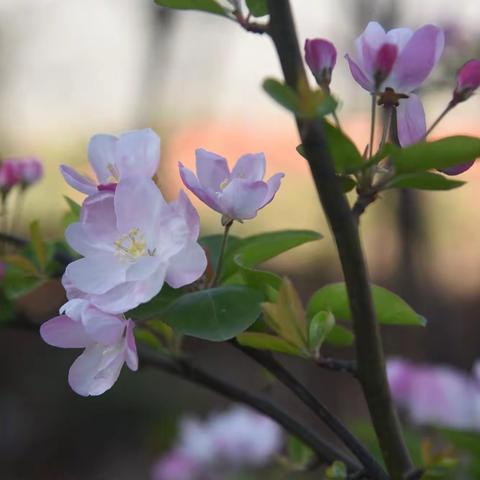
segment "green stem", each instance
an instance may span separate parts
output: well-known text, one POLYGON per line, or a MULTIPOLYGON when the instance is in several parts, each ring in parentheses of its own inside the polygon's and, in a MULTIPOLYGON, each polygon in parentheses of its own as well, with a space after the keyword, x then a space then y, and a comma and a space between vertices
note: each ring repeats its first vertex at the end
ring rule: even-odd
POLYGON ((230 229, 234 221, 232 220, 225 224, 223 237, 220 250, 216 268, 214 276, 210 283, 209 288, 215 287, 220 279, 221 275, 224 254, 227 243, 228 235, 230 229))
POLYGON ((371 118, 370 133, 369 154, 369 159, 371 159, 373 155, 373 146, 375 134, 376 114, 376 95, 377 94, 373 93, 371 95, 372 99, 371 104, 371 118))
MULTIPOLYGON (((306 120, 297 117, 297 125, 305 152, 320 199, 335 239, 347 288, 354 329, 358 374, 369 409, 385 462, 392 480, 403 480, 414 468, 404 441, 400 424, 391 397, 386 375, 382 343, 374 309, 367 270, 360 240, 358 228, 347 199, 335 178, 335 170, 324 134, 322 120, 306 120)), ((278 54, 287 85, 298 91, 298 86, 308 84, 288 0, 268 0, 270 16, 270 32, 278 54)))
POLYGON ((428 136, 441 121, 447 114, 451 110, 453 109, 453 104, 449 103, 442 113, 439 116, 430 127, 425 134, 422 139, 425 140, 428 136))
POLYGON ((380 151, 384 146, 388 137, 391 127, 392 124, 393 110, 394 107, 386 107, 385 112, 382 135, 378 150, 380 151))

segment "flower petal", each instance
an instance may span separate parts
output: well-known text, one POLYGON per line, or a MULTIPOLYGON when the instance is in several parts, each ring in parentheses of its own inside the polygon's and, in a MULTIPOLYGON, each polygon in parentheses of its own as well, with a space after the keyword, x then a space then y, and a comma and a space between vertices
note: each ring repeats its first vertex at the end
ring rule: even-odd
POLYGON ((408 42, 413 35, 413 31, 409 28, 397 28, 391 30, 387 32, 386 37, 386 42, 396 44, 399 54, 401 52, 408 42))
POLYGON ((163 259, 159 257, 147 255, 139 258, 132 262, 128 268, 126 275, 126 282, 135 281, 142 281, 154 274, 154 273, 159 267, 162 262, 163 264, 163 259))
POLYGON ((69 264, 66 268, 66 272, 73 285, 82 291, 91 294, 102 294, 125 281, 127 265, 112 254, 110 255, 106 254, 104 255, 97 255, 84 258, 75 261, 69 264))
POLYGON ((280 186, 282 178, 284 177, 284 173, 276 173, 278 174, 274 174, 267 182, 267 184, 268 190, 265 198, 263 201, 262 207, 263 207, 272 201, 274 197, 280 186))
POLYGON ((373 81, 369 79, 361 69, 359 65, 347 54, 345 57, 349 65, 350 71, 355 81, 363 88, 368 91, 373 91, 374 88, 373 81))
POLYGON ((156 173, 160 159, 160 137, 151 129, 146 129, 133 131, 122 134, 118 139, 116 153, 116 165, 120 174, 120 179, 139 176, 151 179, 156 173))
POLYGON ((250 182, 238 179, 233 179, 224 190, 220 199, 225 207, 225 212, 230 218, 240 220, 254 218, 261 207, 268 191, 268 185, 264 182, 250 182))
POLYGON ((113 176, 117 182, 119 180, 114 176, 115 161, 115 154, 118 138, 112 135, 106 134, 97 134, 91 138, 88 149, 88 158, 97 176, 98 182, 102 184, 110 183, 113 176))
POLYGON ((82 321, 88 335, 96 342, 101 343, 104 345, 112 345, 116 343, 120 340, 125 329, 125 322, 118 317, 104 312, 98 309, 93 306, 89 306, 84 312, 82 316, 82 321))
POLYGON ((185 219, 187 224, 190 231, 189 238, 193 240, 197 239, 199 235, 200 225, 200 221, 198 213, 183 190, 181 190, 177 199, 168 205, 180 216, 185 219))
POLYGON ((112 387, 118 378, 124 362, 124 346, 123 340, 113 347, 111 346, 106 347, 98 343, 87 347, 83 353, 74 361, 69 371, 68 380, 71 387, 78 394, 84 396, 93 396, 100 395, 112 387))
POLYGON ((93 343, 93 341, 87 334, 84 327, 81 322, 76 321, 65 315, 60 315, 49 320, 43 323, 40 328, 40 334, 43 340, 50 345, 62 348, 83 348, 93 343))
POLYGON ((83 256, 94 255, 108 250, 104 244, 96 244, 92 243, 89 237, 87 236, 81 223, 78 222, 68 225, 65 231, 65 238, 69 246, 78 253, 83 256))
POLYGON ((252 181, 261 181, 265 174, 265 157, 263 153, 258 153, 254 154, 246 154, 239 158, 231 173, 231 178, 238 178, 247 180, 252 181))
POLYGON ((203 188, 194 173, 183 165, 182 163, 179 163, 179 169, 181 178, 185 186, 193 193, 203 202, 211 208, 220 213, 222 213, 221 208, 217 200, 213 195, 203 188))
POLYGON ((77 172, 72 168, 66 165, 60 165, 60 171, 64 178, 67 183, 73 188, 79 191, 88 195, 96 194, 97 188, 95 184, 88 176, 82 175, 77 172))
POLYGON ((192 283, 198 279, 204 272, 207 266, 207 261, 205 252, 201 246, 196 242, 192 242, 170 259, 165 281, 173 288, 178 288, 192 283))
POLYGON ((202 187, 208 189, 219 192, 221 183, 230 178, 230 174, 226 160, 226 159, 212 152, 202 149, 197 149, 195 153, 196 155, 196 171, 199 182, 202 187))
POLYGON ((430 73, 436 64, 443 50, 444 44, 444 32, 437 27, 432 25, 427 25, 415 31, 412 36, 399 55, 387 84, 393 88, 398 92, 404 93, 408 93, 420 86, 430 73))
POLYGON ((386 35, 382 26, 378 22, 370 21, 364 31, 355 41, 356 50, 358 63, 366 74, 373 74, 373 63, 377 51, 386 40, 386 35))
POLYGON ((125 360, 128 367, 133 371, 138 371, 138 357, 135 339, 133 332, 135 325, 132 320, 127 320, 126 339, 126 345, 125 360))
POLYGON ((420 98, 414 94, 410 94, 409 99, 401 100, 398 108, 397 106, 397 119, 398 137, 401 145, 404 146, 410 145, 419 141, 423 138, 426 132, 426 123, 424 110, 420 98))

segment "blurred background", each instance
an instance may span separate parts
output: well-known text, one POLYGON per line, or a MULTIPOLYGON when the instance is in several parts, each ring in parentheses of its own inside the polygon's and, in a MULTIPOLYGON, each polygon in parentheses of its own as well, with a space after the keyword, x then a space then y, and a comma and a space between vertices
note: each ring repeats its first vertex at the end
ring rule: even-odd
MULTIPOLYGON (((274 202, 253 220, 234 227, 233 233, 242 236, 271 229, 306 228, 323 232, 325 239, 281 256, 270 267, 292 278, 305 299, 324 283, 341 279, 333 244, 306 163, 294 150, 299 142, 291 116, 271 101, 259 86, 266 76, 281 77, 281 71, 269 37, 245 33, 237 24, 217 16, 191 12, 174 12, 156 7, 151 0, 0 0, 0 151, 2 156, 36 155, 45 162, 45 180, 29 191, 17 234, 25 233, 31 220, 37 218, 49 239, 62 237, 62 217, 67 208, 62 195, 81 200, 64 182, 57 167, 64 162, 87 173, 86 149, 90 137, 98 132, 113 133, 152 126, 162 138, 162 156, 158 179, 165 196, 175 198, 180 187, 177 161, 192 167, 197 146, 212 150, 234 162, 242 153, 264 151, 267 157, 267 173, 287 173, 274 202)), ((34 332, 0 330, 0 478, 7 480, 115 480, 148 478, 152 462, 173 439, 177 417, 188 411, 200 414, 227 404, 222 399, 199 388, 150 370, 135 375, 125 370, 114 388, 99 398, 84 399, 75 395, 66 384, 67 369, 76 354, 46 346, 34 332)), ((362 216, 362 232, 373 281, 394 290, 430 321, 424 330, 385 329, 386 352, 420 361, 444 363, 468 370, 480 354, 480 262, 478 208, 480 200, 480 166, 475 166, 460 177, 469 183, 461 189, 442 193, 407 192, 386 194, 362 216)), ((445 27, 448 43, 443 57, 422 94, 430 124, 446 106, 455 82, 455 71, 465 61, 480 54, 480 10, 477 0, 329 0, 292 0, 300 41, 320 35, 334 42, 339 54, 331 88, 341 101, 339 115, 343 126, 363 151, 369 126, 369 96, 351 80, 343 56, 371 18, 388 28, 433 23, 445 27)), ((311 418, 281 389, 260 373, 252 378, 250 364, 225 346, 190 343, 198 363, 208 368, 222 363, 221 375, 269 391, 301 417, 311 418)), ((291 366, 337 413, 354 422, 366 414, 358 387, 346 377, 312 370, 293 360, 291 366)), ((456 108, 435 131, 433 137, 449 134, 480 134, 479 96, 456 108)), ((51 317, 62 302, 62 288, 54 282, 24 299, 17 308, 38 322, 51 317)), ((198 203, 204 233, 219 233, 221 229, 218 216, 198 203)), ((338 355, 351 356, 348 350, 338 355)))

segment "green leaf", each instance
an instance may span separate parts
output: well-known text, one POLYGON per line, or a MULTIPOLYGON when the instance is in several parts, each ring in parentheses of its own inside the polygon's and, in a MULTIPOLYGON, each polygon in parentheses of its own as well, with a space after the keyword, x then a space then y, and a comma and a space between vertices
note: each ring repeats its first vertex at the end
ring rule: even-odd
POLYGON ((275 79, 270 78, 263 81, 263 88, 275 101, 288 110, 296 114, 300 111, 300 104, 298 96, 296 92, 288 86, 281 82, 275 79))
POLYGON ((172 303, 181 296, 183 292, 182 289, 174 289, 165 284, 164 283, 161 292, 148 302, 140 305, 126 314, 127 318, 130 317, 139 320, 145 320, 154 319, 160 317, 163 311, 172 303))
POLYGON ((9 322, 14 320, 14 307, 13 303, 6 295, 2 288, 0 286, 0 306, 1 304, 0 313, 0 324, 9 322))
POLYGON ((342 188, 345 193, 347 193, 355 188, 357 185, 356 181, 351 177, 347 176, 342 176, 338 175, 337 177, 340 181, 342 185, 342 188))
MULTIPOLYGON (((210 267, 211 267, 212 271, 215 270, 217 264, 223 238, 223 234, 216 234, 203 237, 199 239, 200 245, 205 249, 210 267)), ((233 258, 237 249, 242 245, 243 239, 229 234, 226 247, 224 254, 224 272, 226 267, 227 262, 230 262, 230 266, 234 268, 233 263, 233 258)))
POLYGON ((245 266, 245 263, 241 254, 235 256, 234 260, 239 270, 239 272, 246 285, 262 292, 267 296, 267 288, 272 288, 276 290, 280 288, 282 281, 279 276, 271 272, 253 269, 245 266))
POLYGON ((327 143, 334 162, 336 171, 339 173, 351 173, 361 169, 364 163, 362 156, 351 139, 345 135, 342 131, 325 121, 324 124, 324 130, 327 143))
POLYGON ((394 162, 397 172, 404 173, 423 171, 431 169, 443 169, 454 166, 474 160, 480 156, 480 138, 465 136, 453 136, 432 142, 423 142, 398 150, 393 156, 394 162))
POLYGON ((40 286, 45 280, 35 276, 30 275, 15 267, 12 268, 8 268, 3 281, 3 288, 7 297, 13 300, 19 298, 40 286))
POLYGON ((465 184, 465 182, 451 179, 439 174, 430 172, 419 172, 417 173, 402 174, 396 176, 386 185, 385 189, 394 188, 409 188, 427 190, 448 190, 460 187, 465 184))
POLYGON ((154 0, 157 5, 174 9, 185 10, 196 10, 203 11, 224 16, 226 16, 226 13, 224 9, 219 3, 214 0, 154 0))
POLYGON ((246 4, 248 8, 250 13, 255 17, 261 17, 269 14, 267 0, 246 0, 246 4))
POLYGON ((335 324, 332 329, 326 337, 325 342, 338 347, 347 347, 352 345, 354 340, 354 334, 350 330, 343 326, 338 324, 335 324))
POLYGON ((287 441, 287 451, 289 459, 293 464, 299 467, 305 466, 310 462, 313 457, 314 453, 311 448, 306 445, 300 440, 294 436, 288 436, 287 441))
POLYGON ((347 471, 346 467, 344 463, 340 461, 335 461, 331 466, 327 468, 326 472, 326 477, 331 480, 343 480, 347 478, 347 471))
POLYGON ((25 275, 29 275, 37 278, 39 273, 36 266, 32 262, 32 261, 25 257, 21 255, 17 254, 11 254, 7 255, 1 256, 1 260, 7 264, 12 266, 18 269, 25 275))
MULTIPOLYGON (((407 325, 424 326, 426 323, 425 319, 417 314, 405 301, 395 294, 379 286, 371 285, 373 300, 378 322, 385 325, 407 325)), ((345 320, 351 320, 351 315, 346 288, 344 283, 333 283, 325 286, 319 289, 310 299, 307 309, 307 317, 312 318, 317 312, 327 310, 331 311, 335 318, 345 320)))
POLYGON ((243 346, 244 346, 256 349, 273 351, 285 354, 297 356, 303 356, 299 348, 292 345, 285 340, 277 336, 265 333, 255 332, 244 332, 236 337, 238 342, 243 346))
POLYGON ((134 333, 136 340, 149 346, 155 349, 161 349, 162 345, 160 341, 151 331, 138 327, 134 329, 134 333))
POLYGON ((179 298, 170 305, 162 315, 162 320, 179 333, 212 341, 223 341, 235 337, 253 324, 259 316, 261 311, 260 304, 263 299, 261 293, 247 287, 236 285, 230 285, 187 294, 179 298))
POLYGON ((77 219, 79 219, 81 210, 81 206, 73 200, 67 196, 63 196, 68 206, 71 213, 75 215, 77 219))
POLYGON ((38 262, 41 271, 45 271, 46 266, 47 262, 47 247, 43 238, 39 225, 38 221, 31 222, 30 228, 31 242, 35 256, 38 262))
POLYGON ((309 349, 313 352, 318 352, 326 338, 333 328, 335 324, 335 319, 331 312, 327 311, 320 311, 315 314, 311 319, 309 323, 308 335, 308 339, 309 349))

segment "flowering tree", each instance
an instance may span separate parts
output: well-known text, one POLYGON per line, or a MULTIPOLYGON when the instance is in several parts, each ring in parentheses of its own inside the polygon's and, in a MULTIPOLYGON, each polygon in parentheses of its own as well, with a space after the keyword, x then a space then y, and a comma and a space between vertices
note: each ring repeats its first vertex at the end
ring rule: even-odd
MULTIPOLYGON (((480 139, 460 135, 429 142, 428 135, 450 110, 469 98, 480 84, 480 61, 473 59, 460 68, 452 98, 439 118, 427 129, 423 106, 416 91, 427 79, 443 52, 444 32, 430 24, 415 30, 399 28, 386 32, 377 22, 370 22, 355 43, 354 54, 345 56, 354 79, 371 97, 371 128, 364 152, 360 152, 341 127, 331 83, 338 55, 333 43, 324 39, 309 39, 305 45, 305 60, 318 85, 309 86, 288 0, 232 0, 227 7, 213 0, 157 0, 158 5, 180 9, 197 9, 235 21, 247 31, 271 36, 281 64, 285 80, 268 79, 262 84, 267 94, 294 115, 300 139, 298 151, 307 161, 335 241, 345 282, 321 286, 304 307, 291 280, 256 268, 258 264, 296 246, 322 238, 313 231, 279 231, 247 237, 230 236, 232 225, 252 219, 274 199, 284 173, 265 179, 266 159, 262 153, 246 153, 230 168, 225 157, 199 148, 196 152, 196 173, 179 163, 179 174, 187 190, 218 213, 224 234, 199 238, 199 217, 185 192, 168 204, 154 181, 160 157, 160 138, 149 128, 119 135, 97 135, 91 139, 87 156, 96 175, 96 181, 64 165, 60 169, 69 185, 87 196, 81 206, 68 199, 70 208, 65 235, 68 246, 46 244, 35 222, 30 242, 10 235, 5 210, 2 238, 3 258, 2 317, 9 323, 22 322, 12 312, 12 299, 50 276, 61 276, 68 301, 60 308, 60 315, 44 323, 39 330, 44 341, 56 347, 85 349, 71 367, 67 378, 73 390, 82 396, 100 395, 113 386, 125 364, 135 372, 140 364, 155 367, 204 386, 256 410, 276 423, 246 409, 212 418, 203 424, 194 420, 183 424, 177 447, 154 468, 158 479, 218 478, 218 466, 259 465, 281 449, 278 425, 299 441, 300 449, 311 453, 295 460, 305 469, 325 465, 328 478, 415 479, 429 477, 446 463, 442 456, 429 464, 415 465, 407 448, 388 384, 379 325, 423 326, 426 321, 394 293, 370 283, 359 235, 360 215, 386 189, 403 188, 446 190, 459 187, 464 183, 447 177, 466 171, 480 154, 480 139), (183 336, 228 343, 271 373, 319 417, 347 449, 339 449, 273 403, 195 366, 182 347, 183 336), (379 460, 323 403, 283 366, 276 354, 296 356, 330 370, 347 372, 361 385, 383 458, 379 460), (326 343, 338 346, 355 345, 355 361, 324 357, 321 347, 326 343), (222 428, 231 429, 239 442, 231 444, 222 437, 222 428), (355 189, 356 199, 352 206, 344 193, 355 189), (376 133, 379 110, 382 114, 380 136, 376 133), (195 443, 195 454, 187 447, 195 443)), ((394 361, 388 368, 395 398, 420 423, 427 418, 415 400, 415 379, 431 376, 394 361)), ((0 167, 0 187, 5 208, 17 183, 21 193, 41 176, 41 165, 34 160, 4 161, 0 167)), ((459 396, 472 391, 475 399, 480 398, 471 381, 464 381, 459 396)), ((441 409, 425 422, 444 423, 441 409)), ((454 425, 477 417, 472 413, 454 425)))

